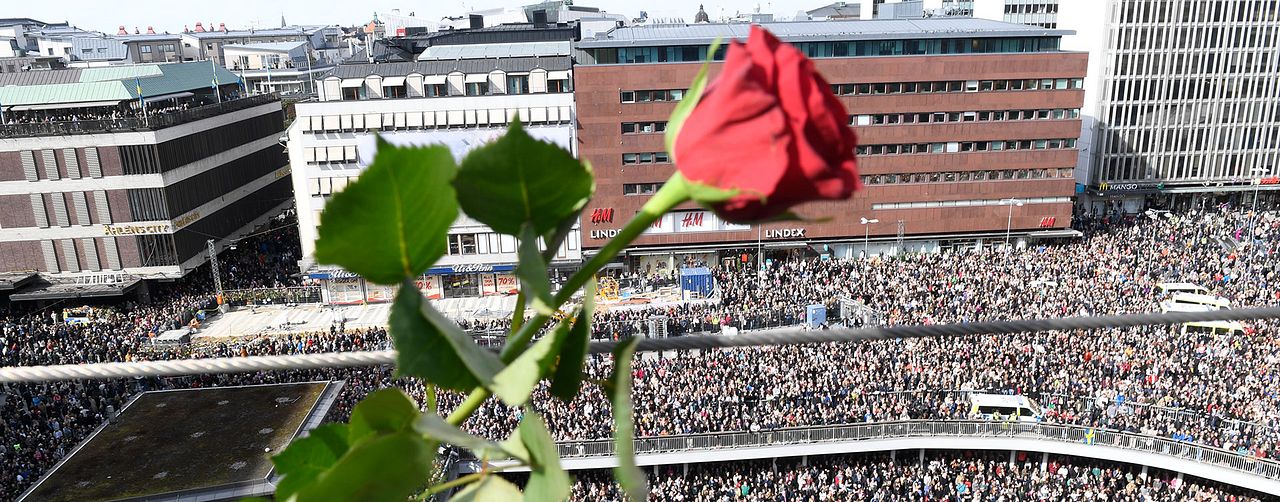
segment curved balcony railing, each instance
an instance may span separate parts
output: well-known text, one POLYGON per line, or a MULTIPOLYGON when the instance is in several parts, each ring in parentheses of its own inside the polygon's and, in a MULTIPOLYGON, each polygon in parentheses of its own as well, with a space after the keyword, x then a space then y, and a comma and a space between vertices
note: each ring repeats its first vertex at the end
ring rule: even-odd
POLYGON ((127 131, 156 130, 196 121, 235 111, 249 108, 274 101, 278 101, 279 97, 273 94, 261 94, 185 110, 154 114, 146 117, 125 117, 97 120, 85 120, 50 122, 16 123, 0 125, 0 138, 13 138, 105 133, 127 131))
MULTIPOLYGON (((1274 480, 1280 480, 1280 462, 1235 453, 1231 451, 1146 435, 1103 430, 1080 426, 1019 422, 972 421, 902 421, 848 425, 799 428, 756 432, 716 433, 678 436, 637 438, 634 443, 636 454, 667 453, 700 450, 717 450, 755 447, 905 438, 956 437, 985 438, 1018 438, 1104 446, 1168 456, 1223 467, 1274 480)), ((614 455, 613 442, 609 440, 561 441, 558 446, 562 458, 607 457, 614 455)))

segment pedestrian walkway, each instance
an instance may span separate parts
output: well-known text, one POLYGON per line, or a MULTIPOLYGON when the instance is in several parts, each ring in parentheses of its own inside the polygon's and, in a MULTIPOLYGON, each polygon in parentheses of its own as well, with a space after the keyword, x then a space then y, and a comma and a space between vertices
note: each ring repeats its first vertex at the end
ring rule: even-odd
MULTIPOLYGON (((240 307, 233 311, 210 319, 195 337, 196 339, 247 336, 268 333, 282 334, 300 332, 327 331, 331 325, 345 322, 347 328, 383 327, 387 325, 391 307, 390 303, 379 304, 344 306, 333 306, 314 304, 287 306, 240 307)), ((453 319, 493 318, 510 316, 515 303, 515 296, 488 296, 490 297, 446 299, 432 302, 434 306, 453 319)))

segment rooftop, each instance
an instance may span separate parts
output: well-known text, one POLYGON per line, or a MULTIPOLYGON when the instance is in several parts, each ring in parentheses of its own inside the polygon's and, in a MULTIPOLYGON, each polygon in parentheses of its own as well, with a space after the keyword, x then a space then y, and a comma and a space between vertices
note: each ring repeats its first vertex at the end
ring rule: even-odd
POLYGON ((20 499, 56 501, 91 500, 154 500, 163 495, 165 500, 204 500, 225 499, 254 484, 261 490, 270 489, 267 480, 273 471, 271 455, 282 450, 303 430, 314 426, 327 410, 327 404, 340 385, 314 382, 306 383, 146 392, 126 406, 116 418, 101 428, 20 499))
POLYGON ((261 37, 284 36, 302 36, 306 33, 300 28, 279 28, 275 29, 251 30, 206 31, 204 32, 189 32, 183 34, 202 39, 211 38, 229 38, 252 37, 256 36, 261 37))
POLYGON ((275 42, 270 42, 226 45, 222 47, 229 50, 234 49, 253 51, 286 53, 308 43, 302 39, 297 41, 275 42))
POLYGON ((238 82, 237 76, 225 68, 203 62, 147 64, 0 74, 0 101, 6 109, 28 109, 85 106, 87 102, 101 107, 105 101, 112 105, 124 100, 137 99, 139 95, 137 88, 141 86, 143 97, 158 96, 210 87, 215 77, 222 83, 238 82))
MULTIPOLYGON (((972 18, 932 18, 928 19, 896 19, 779 22, 760 23, 783 41, 794 42, 829 40, 852 40, 995 37, 1059 36, 1073 34, 1068 30, 1051 30, 1035 26, 972 18)), ((715 38, 745 40, 752 24, 742 23, 727 24, 696 24, 641 26, 617 28, 578 43, 583 48, 633 46, 679 45, 697 45, 710 44, 715 38)))
POLYGON ((567 56, 571 54, 571 44, 568 40, 560 42, 542 42, 495 44, 449 45, 428 47, 418 58, 419 61, 500 58, 545 56, 567 56))
POLYGON ((552 57, 519 57, 496 59, 480 59, 446 60, 372 64, 343 64, 334 68, 326 78, 361 79, 369 75, 390 76, 405 76, 410 74, 433 75, 445 75, 457 72, 468 74, 488 73, 495 70, 507 72, 525 72, 538 68, 549 71, 564 71, 570 69, 572 62, 569 56, 556 56, 552 57))

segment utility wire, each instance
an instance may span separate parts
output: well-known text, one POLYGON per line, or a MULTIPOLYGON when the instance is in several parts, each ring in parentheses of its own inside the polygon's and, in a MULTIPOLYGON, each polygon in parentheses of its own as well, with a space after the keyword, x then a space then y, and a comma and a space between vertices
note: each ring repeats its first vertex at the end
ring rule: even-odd
MULTIPOLYGON (((1148 325, 1168 325, 1194 322, 1255 320, 1280 317, 1280 306, 1258 308, 1196 312, 1173 312, 1043 319, 847 329, 807 330, 794 329, 736 335, 702 335, 640 340, 637 351, 687 350, 754 346, 767 346, 931 337, 942 338, 972 335, 1121 328, 1148 325)), ((394 350, 333 353, 108 363, 0 368, 0 383, 43 382, 67 380, 170 376, 366 366, 393 364, 396 356, 394 350)), ((620 343, 616 341, 591 342, 589 353, 609 353, 620 343)))

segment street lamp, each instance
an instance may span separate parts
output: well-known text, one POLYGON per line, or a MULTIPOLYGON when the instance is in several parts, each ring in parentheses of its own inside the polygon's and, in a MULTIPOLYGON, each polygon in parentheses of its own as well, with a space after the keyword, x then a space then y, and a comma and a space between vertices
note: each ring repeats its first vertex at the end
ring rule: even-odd
POLYGON ((1251 210, 1252 210, 1250 221, 1248 240, 1248 264, 1251 269, 1252 265, 1253 257, 1256 251, 1253 247, 1256 221, 1258 216, 1258 211, 1257 204, 1259 192, 1262 182, 1261 175, 1268 173, 1268 169, 1260 167, 1251 168, 1251 174, 1255 175, 1254 183, 1255 187, 1251 210))
POLYGON ((1004 199, 1000 201, 1000 205, 1009 205, 1006 234, 1006 247, 1010 246, 1012 211, 1014 207, 1021 207, 1025 204, 1021 199, 1013 198, 1008 199, 1004 199))
POLYGON ((860 223, 864 226, 864 257, 869 259, 869 225, 872 224, 879 223, 879 219, 868 219, 864 217, 860 219, 860 223))

